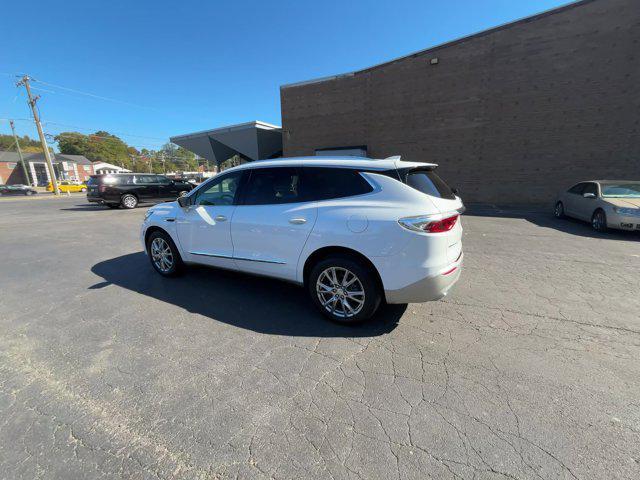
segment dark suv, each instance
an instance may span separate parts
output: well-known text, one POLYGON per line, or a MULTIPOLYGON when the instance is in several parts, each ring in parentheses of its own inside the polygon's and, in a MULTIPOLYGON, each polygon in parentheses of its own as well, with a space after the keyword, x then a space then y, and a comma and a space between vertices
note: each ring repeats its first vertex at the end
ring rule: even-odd
POLYGON ((173 180, 163 175, 138 173, 116 174, 92 175, 87 182, 87 200, 90 202, 104 204, 111 208, 123 207, 129 209, 135 208, 140 203, 154 203, 174 200, 192 190, 194 186, 190 183, 173 180))

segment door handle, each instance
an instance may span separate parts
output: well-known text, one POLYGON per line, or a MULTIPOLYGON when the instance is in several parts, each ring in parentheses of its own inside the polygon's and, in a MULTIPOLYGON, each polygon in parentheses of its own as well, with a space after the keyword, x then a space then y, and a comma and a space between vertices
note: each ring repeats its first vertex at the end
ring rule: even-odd
POLYGON ((223 222, 227 220, 227 217, 222 215, 219 215, 215 217, 214 220, 218 222, 223 222))
POLYGON ((306 223, 306 219, 304 218, 293 218, 289 220, 289 223, 293 224, 298 225, 306 223))

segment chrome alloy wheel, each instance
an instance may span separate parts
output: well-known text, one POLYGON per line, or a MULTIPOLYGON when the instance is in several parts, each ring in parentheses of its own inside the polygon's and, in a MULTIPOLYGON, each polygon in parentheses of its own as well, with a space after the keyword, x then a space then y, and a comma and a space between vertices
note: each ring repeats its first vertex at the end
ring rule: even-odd
POLYGON ((563 204, 560 202, 558 202, 555 207, 554 212, 554 213, 557 218, 561 218, 562 217, 564 213, 563 208, 563 204))
POLYGON ((360 280, 354 273, 347 269, 340 267, 329 267, 322 272, 318 277, 316 284, 316 290, 318 298, 322 306, 331 314, 341 318, 349 318, 358 314, 363 308, 365 301, 365 294, 363 286, 360 280))
POLYGON ((598 211, 593 215, 592 220, 592 226, 595 230, 599 231, 603 230, 606 224, 606 222, 604 214, 600 211, 598 211))
POLYGON ((161 272, 166 273, 170 271, 173 266, 174 262, 173 254, 169 245, 163 238, 154 238, 151 244, 151 254, 154 264, 161 272))
POLYGON ((126 208, 134 208, 136 205, 136 198, 131 195, 127 195, 122 199, 123 203, 126 208))

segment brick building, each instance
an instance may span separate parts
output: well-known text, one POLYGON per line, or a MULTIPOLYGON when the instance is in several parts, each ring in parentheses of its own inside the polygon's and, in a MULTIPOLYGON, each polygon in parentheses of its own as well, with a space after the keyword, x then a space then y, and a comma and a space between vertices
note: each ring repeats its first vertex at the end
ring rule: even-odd
MULTIPOLYGON (((18 154, 15 152, 0 151, 0 184, 24 184, 46 186, 50 181, 49 171, 46 167, 46 161, 43 153, 23 153, 29 178, 25 180, 23 169, 18 154)), ((77 155, 55 154, 53 163, 57 180, 84 181, 90 176, 94 174, 93 165, 85 156, 77 155)))
POLYGON ((313 155, 328 150, 352 149, 376 158, 400 154, 404 159, 439 163, 441 176, 459 189, 465 201, 501 203, 549 203, 559 190, 581 180, 593 178, 624 178, 640 180, 640 2, 636 0, 585 0, 355 72, 281 87, 284 156, 313 155))

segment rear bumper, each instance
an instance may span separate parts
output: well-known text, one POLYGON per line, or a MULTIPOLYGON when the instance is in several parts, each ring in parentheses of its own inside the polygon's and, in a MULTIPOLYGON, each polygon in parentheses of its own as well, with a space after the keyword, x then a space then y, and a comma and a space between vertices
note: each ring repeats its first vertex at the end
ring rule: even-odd
POLYGON ((385 295, 387 303, 393 304, 410 303, 419 303, 438 300, 444 297, 458 280, 461 274, 463 261, 463 254, 461 253, 457 261, 443 268, 441 272, 435 275, 426 277, 402 288, 397 290, 385 290, 385 295))

